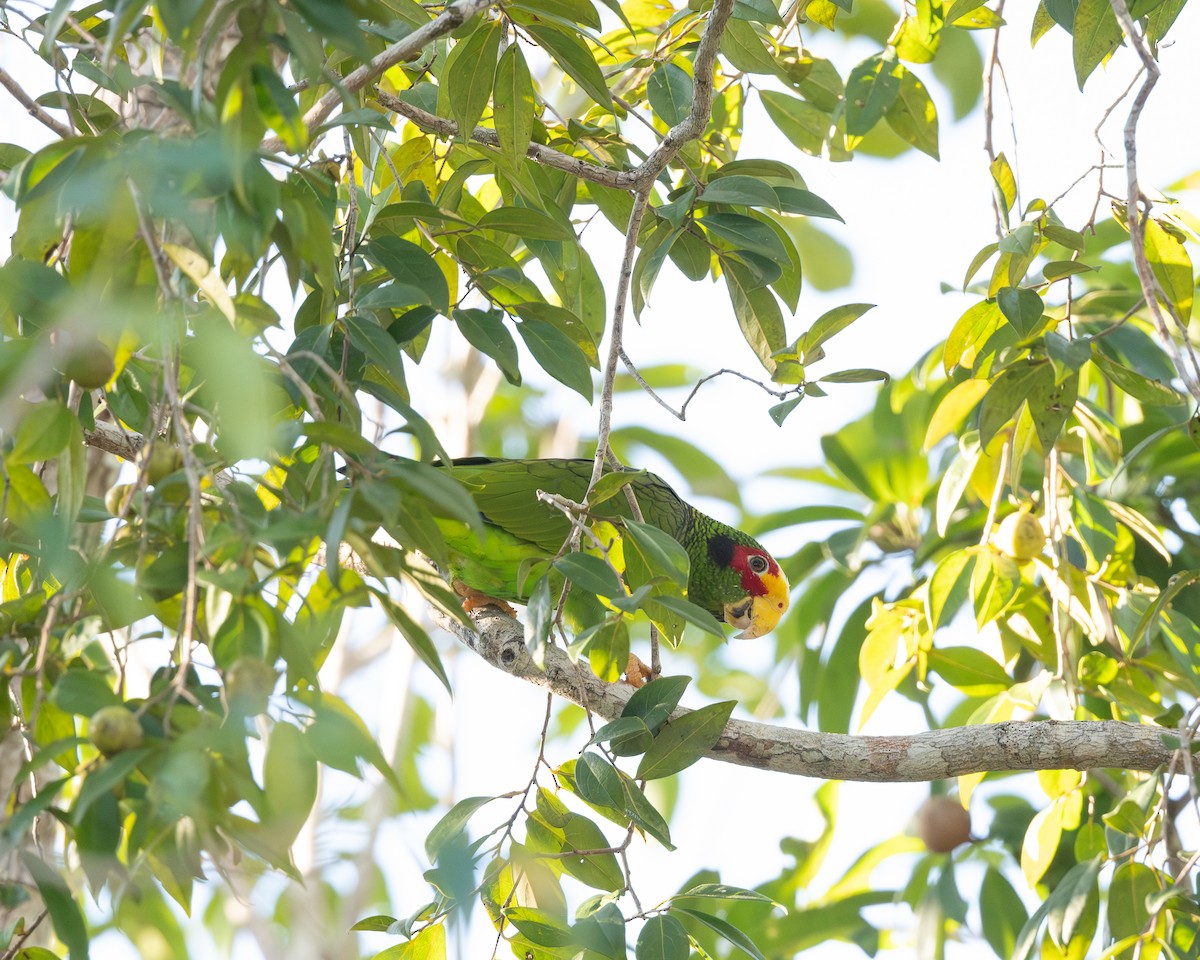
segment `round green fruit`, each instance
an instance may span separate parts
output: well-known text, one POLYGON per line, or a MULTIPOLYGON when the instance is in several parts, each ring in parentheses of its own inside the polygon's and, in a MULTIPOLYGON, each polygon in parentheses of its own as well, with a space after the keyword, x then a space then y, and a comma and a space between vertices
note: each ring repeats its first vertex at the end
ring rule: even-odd
POLYGON ((114 516, 118 516, 129 509, 130 501, 136 490, 136 485, 131 483, 115 484, 105 495, 104 502, 107 510, 114 516))
POLYGON ((157 484, 182 467, 183 463, 182 453, 178 448, 161 439, 152 444, 147 455, 144 449, 142 459, 148 483, 152 485, 157 484))
POLYGON ((118 753, 139 748, 144 743, 144 732, 139 721, 135 715, 123 706, 113 705, 102 708, 92 715, 89 721, 89 736, 94 746, 105 756, 112 756, 118 753))
POLYGON ((1003 520, 995 536, 995 544, 998 549, 1019 563, 1028 562, 1041 554, 1046 540, 1046 535, 1039 521, 1024 508, 1010 515, 1003 520))
POLYGON ((90 390, 102 387, 110 381, 115 372, 115 359, 108 347, 98 339, 93 338, 82 342, 73 343, 61 367, 61 372, 82 388, 90 390))

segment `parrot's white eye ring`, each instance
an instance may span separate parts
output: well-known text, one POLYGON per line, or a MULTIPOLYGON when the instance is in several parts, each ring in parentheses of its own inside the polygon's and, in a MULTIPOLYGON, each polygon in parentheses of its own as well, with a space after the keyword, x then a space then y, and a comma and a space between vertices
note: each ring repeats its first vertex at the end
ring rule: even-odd
POLYGON ((751 570, 757 574, 762 574, 767 572, 769 568, 769 564, 766 558, 760 555, 752 555, 749 559, 748 563, 751 570))

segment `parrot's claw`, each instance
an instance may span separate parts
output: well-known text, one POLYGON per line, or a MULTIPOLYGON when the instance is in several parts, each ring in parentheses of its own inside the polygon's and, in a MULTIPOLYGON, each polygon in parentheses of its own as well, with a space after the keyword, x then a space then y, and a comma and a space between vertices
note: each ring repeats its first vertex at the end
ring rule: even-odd
POLYGON ((492 606, 499 609, 514 619, 518 616, 516 610, 506 602, 469 587, 461 581, 457 579, 453 581, 452 586, 456 594, 463 598, 463 609, 468 613, 485 606, 492 606))
POLYGON ((632 687, 639 688, 644 686, 647 681, 653 678, 653 670, 643 662, 636 655, 631 653, 628 660, 624 678, 632 687))

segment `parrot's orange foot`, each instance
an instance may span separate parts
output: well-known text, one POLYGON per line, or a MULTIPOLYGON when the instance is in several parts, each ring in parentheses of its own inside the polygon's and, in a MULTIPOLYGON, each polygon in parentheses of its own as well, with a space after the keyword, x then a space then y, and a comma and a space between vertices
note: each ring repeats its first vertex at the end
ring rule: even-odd
POLYGON ((652 669, 631 652, 628 660, 624 678, 632 687, 639 688, 644 686, 646 682, 654 677, 652 669))
POLYGON ((456 594, 463 598, 463 610, 469 613, 484 606, 494 606, 515 619, 517 615, 516 610, 505 601, 495 598, 468 586, 458 579, 453 581, 452 586, 456 594))

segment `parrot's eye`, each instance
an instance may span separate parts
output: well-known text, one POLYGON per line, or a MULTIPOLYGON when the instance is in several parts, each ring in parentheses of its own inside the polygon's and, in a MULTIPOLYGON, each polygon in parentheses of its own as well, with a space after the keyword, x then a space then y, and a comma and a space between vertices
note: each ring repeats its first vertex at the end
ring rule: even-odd
POLYGON ((752 571, 757 574, 763 574, 767 572, 769 568, 769 564, 766 558, 760 555, 751 555, 748 561, 749 566, 752 571))

